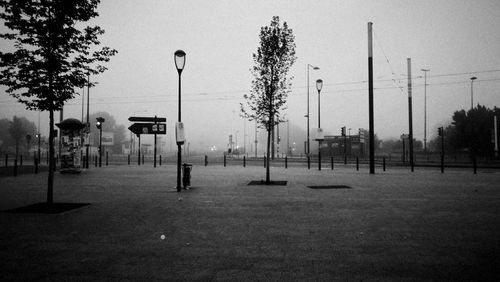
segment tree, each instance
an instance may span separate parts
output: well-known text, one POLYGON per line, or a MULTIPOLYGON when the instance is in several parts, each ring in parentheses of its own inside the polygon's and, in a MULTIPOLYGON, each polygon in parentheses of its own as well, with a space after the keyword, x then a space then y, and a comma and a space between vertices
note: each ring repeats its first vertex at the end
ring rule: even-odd
MULTIPOLYGON (((468 111, 462 110, 454 112, 451 124, 445 127, 445 150, 448 152, 453 152, 468 151, 471 157, 478 156, 487 156, 493 154, 494 146, 492 142, 494 139, 493 123, 495 114, 500 119, 500 109, 496 107, 493 109, 486 108, 485 106, 478 105, 478 106, 468 111)), ((440 151, 441 149, 440 145, 441 143, 440 139, 437 135, 430 143, 432 148, 436 151, 440 151)))
POLYGON ((294 63, 296 59, 295 50, 295 45, 293 31, 288 26, 285 21, 281 27, 278 15, 274 16, 269 26, 262 27, 260 33, 260 45, 257 50, 253 55, 254 65, 251 72, 254 77, 250 93, 244 95, 246 102, 246 106, 240 104, 242 116, 250 120, 257 121, 258 124, 267 131, 267 141, 266 154, 267 158, 266 173, 266 184, 270 184, 270 151, 271 133, 276 125, 284 121, 281 115, 281 111, 286 109, 285 105, 291 86, 292 77, 288 77, 288 72, 290 68, 294 63))
POLYGON ((26 136, 33 136, 36 132, 36 125, 24 117, 20 118, 14 115, 12 122, 10 122, 9 130, 8 130, 10 135, 15 143, 15 153, 16 159, 18 159, 19 151, 19 147, 22 142, 26 139, 26 136))
POLYGON ((49 111, 49 167, 47 197, 47 204, 53 204, 53 183, 55 165, 54 152, 54 111, 61 110, 65 102, 78 94, 74 90, 84 86, 88 74, 95 75, 107 70, 100 64, 107 61, 118 51, 105 47, 99 50, 91 51, 93 47, 100 44, 97 37, 103 34, 104 30, 97 26, 78 29, 81 22, 86 22, 99 15, 96 11, 99 0, 45 0, 41 1, 33 0, 12 1, 6 0, 0 0, 0 7, 4 9, 0 14, 0 18, 5 22, 5 26, 13 32, 0 34, 0 38, 13 41, 13 52, 4 53, 0 51, 0 67, 1 71, 0 84, 7 86, 7 92, 25 105, 28 110, 49 111))

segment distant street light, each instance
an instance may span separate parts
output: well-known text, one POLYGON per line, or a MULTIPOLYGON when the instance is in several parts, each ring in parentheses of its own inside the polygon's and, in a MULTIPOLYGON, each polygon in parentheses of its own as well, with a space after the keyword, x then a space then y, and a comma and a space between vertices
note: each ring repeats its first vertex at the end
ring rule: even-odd
POLYGON ((99 130, 99 150, 98 148, 99 154, 99 167, 102 167, 102 124, 104 123, 105 119, 101 117, 97 117, 99 118, 96 118, 96 126, 99 130))
POLYGON ((311 66, 313 65, 308 64, 307 67, 307 115, 304 116, 307 117, 307 150, 306 155, 309 155, 310 153, 310 130, 309 115, 310 117, 309 108, 309 68, 313 68, 313 70, 319 70, 319 67, 311 66))
POLYGON ((473 108, 473 84, 474 80, 478 79, 476 78, 478 77, 472 77, 470 78, 471 82, 471 111, 473 108))
MULTIPOLYGON (((318 135, 321 131, 320 114, 320 93, 322 89, 323 83, 322 79, 318 79, 316 82, 316 86, 318 93, 318 135)), ((318 149, 318 170, 321 170, 321 141, 323 137, 322 136, 317 136, 319 146, 318 149)))
MULTIPOLYGON (((174 54, 174 59, 175 63, 178 73, 178 123, 176 127, 176 132, 182 128, 183 130, 183 126, 181 124, 181 74, 185 65, 186 57, 186 53, 181 50, 177 50, 174 54)), ((184 142, 183 140, 177 139, 178 152, 177 169, 177 192, 181 192, 181 164, 182 160, 181 151, 181 146, 184 142)), ((176 136, 180 138, 180 134, 176 136)))

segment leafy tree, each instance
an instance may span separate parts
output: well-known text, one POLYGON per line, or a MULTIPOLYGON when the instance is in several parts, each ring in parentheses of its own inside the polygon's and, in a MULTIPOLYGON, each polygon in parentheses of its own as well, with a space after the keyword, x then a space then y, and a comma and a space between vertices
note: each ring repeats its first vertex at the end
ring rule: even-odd
POLYGON ((257 50, 253 55, 254 65, 251 72, 254 77, 251 89, 250 94, 245 94, 246 106, 240 104, 243 117, 256 121, 263 128, 267 131, 267 142, 266 153, 267 157, 266 174, 266 183, 270 184, 270 151, 271 133, 276 124, 284 121, 280 115, 282 110, 286 109, 285 105, 291 86, 292 77, 288 77, 288 72, 290 68, 296 61, 294 36, 292 31, 285 22, 280 26, 279 16, 274 16, 269 26, 262 27, 260 33, 260 45, 257 50))
POLYGON ((0 34, 1 39, 13 41, 13 52, 0 53, 0 84, 7 86, 7 92, 31 110, 49 111, 49 166, 47 200, 48 205, 53 202, 53 183, 55 163, 54 156, 54 112, 61 109, 66 101, 72 99, 76 94, 75 89, 81 88, 86 81, 87 75, 95 75, 106 70, 100 63, 107 62, 117 51, 104 46, 101 50, 91 51, 93 47, 100 44, 97 37, 103 34, 104 30, 97 26, 84 28, 80 31, 81 22, 86 22, 99 15, 96 11, 99 0, 11 0, 0 0, 0 18, 11 32, 0 34))
POLYGON ((455 129, 450 132, 451 145, 457 150, 468 150, 472 156, 478 155, 482 156, 491 155, 493 151, 492 135, 493 127, 493 118, 496 113, 497 117, 500 113, 500 109, 495 107, 493 110, 489 109, 484 106, 478 105, 478 106, 466 112, 463 110, 454 112, 452 125, 455 129))
MULTIPOLYGON (((454 112, 451 125, 445 126, 445 149, 447 152, 456 151, 467 151, 472 156, 485 156, 492 155, 494 148, 494 144, 492 143, 493 135, 493 122, 495 114, 500 120, 500 109, 496 107, 493 109, 486 108, 485 106, 478 105, 478 106, 468 111, 462 110, 454 112)), ((440 139, 437 135, 430 143, 431 148, 434 148, 435 151, 440 151, 440 139)))
POLYGON ((19 147, 26 138, 27 135, 34 136, 36 132, 36 125, 24 117, 20 117, 14 116, 12 122, 10 122, 9 130, 8 130, 10 135, 14 141, 15 145, 16 151, 15 150, 16 159, 18 159, 19 151, 19 147))

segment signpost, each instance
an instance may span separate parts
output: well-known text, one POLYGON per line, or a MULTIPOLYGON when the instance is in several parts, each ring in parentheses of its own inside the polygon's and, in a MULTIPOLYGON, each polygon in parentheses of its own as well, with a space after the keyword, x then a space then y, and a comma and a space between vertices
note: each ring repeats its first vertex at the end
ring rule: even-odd
POLYGON ((154 167, 156 167, 156 155, 157 145, 156 134, 166 134, 166 118, 156 117, 131 117, 127 120, 137 123, 132 124, 128 129, 139 137, 139 160, 140 158, 140 134, 154 134, 154 167))

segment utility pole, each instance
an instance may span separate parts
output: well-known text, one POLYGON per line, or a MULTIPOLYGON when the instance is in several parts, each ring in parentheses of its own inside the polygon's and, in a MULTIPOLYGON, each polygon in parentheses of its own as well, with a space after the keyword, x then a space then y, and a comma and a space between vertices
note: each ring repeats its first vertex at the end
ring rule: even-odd
POLYGON ((494 116, 494 140, 495 146, 494 144, 495 153, 495 157, 498 157, 498 131, 497 120, 497 116, 494 116))
POLYGON ((426 101, 427 93, 426 95, 427 84, 426 82, 427 72, 431 70, 429 69, 421 69, 424 73, 424 153, 427 154, 427 150, 426 143, 427 140, 426 135, 426 128, 427 130, 426 122, 427 118, 426 103, 427 105, 426 101))
POLYGON ((413 135, 412 114, 412 91, 411 70, 411 58, 407 58, 408 74, 408 98, 409 120, 409 152, 410 156, 409 157, 411 170, 413 173, 414 169, 413 150, 413 135))
POLYGON ((374 105, 373 98, 373 59, 372 36, 372 22, 368 22, 368 67, 369 101, 369 150, 370 174, 375 174, 374 144, 374 116, 373 103, 374 105))

